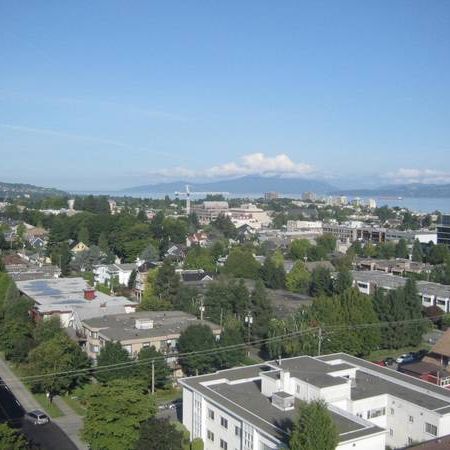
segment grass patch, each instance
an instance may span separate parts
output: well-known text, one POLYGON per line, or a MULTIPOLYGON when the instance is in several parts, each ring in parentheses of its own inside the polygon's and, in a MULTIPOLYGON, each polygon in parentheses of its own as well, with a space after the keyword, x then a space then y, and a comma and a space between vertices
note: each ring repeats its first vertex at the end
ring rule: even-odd
POLYGON ((56 404, 52 403, 49 402, 45 394, 40 393, 38 394, 33 394, 34 397, 43 408, 47 411, 51 418, 56 418, 64 416, 63 412, 58 408, 56 404))
POLYGON ((81 416, 85 416, 87 411, 85 407, 81 404, 78 398, 74 395, 69 394, 61 397, 66 404, 77 414, 81 416))
POLYGON ((371 353, 364 359, 371 361, 379 361, 389 357, 396 358, 402 354, 412 352, 416 352, 423 349, 430 350, 432 346, 427 343, 423 343, 418 346, 414 347, 405 347, 397 349, 388 349, 378 350, 371 353))
POLYGON ((182 398, 182 393, 181 389, 177 388, 167 388, 169 389, 164 389, 156 390, 155 395, 156 400, 157 404, 159 404, 171 402, 182 398))

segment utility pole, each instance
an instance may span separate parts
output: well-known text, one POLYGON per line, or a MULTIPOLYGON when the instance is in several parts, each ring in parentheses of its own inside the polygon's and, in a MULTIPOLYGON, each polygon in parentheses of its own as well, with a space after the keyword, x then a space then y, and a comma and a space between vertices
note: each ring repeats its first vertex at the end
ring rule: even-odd
POLYGON ((203 321, 203 318, 205 309, 204 302, 204 298, 202 294, 200 297, 200 304, 199 308, 200 312, 200 320, 203 321))
POLYGON ((151 387, 151 391, 153 395, 155 391, 155 371, 154 360, 152 360, 152 374, 151 387))
POLYGON ((322 329, 323 328, 319 327, 318 332, 318 356, 321 356, 321 347, 323 338, 322 333, 322 329))
MULTIPOLYGON (((253 321, 253 317, 250 310, 248 312, 245 317, 245 323, 247 324, 248 330, 247 337, 247 341, 248 347, 250 344, 251 332, 251 328, 253 321)), ((250 346, 248 349, 248 357, 250 354, 250 346)))

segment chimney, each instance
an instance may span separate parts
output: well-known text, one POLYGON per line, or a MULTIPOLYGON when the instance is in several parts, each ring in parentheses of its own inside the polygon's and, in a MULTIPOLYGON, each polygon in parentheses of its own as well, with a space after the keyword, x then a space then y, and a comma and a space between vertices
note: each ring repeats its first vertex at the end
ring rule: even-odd
POLYGON ((83 290, 84 294, 84 299, 90 301, 94 300, 96 296, 95 295, 95 289, 93 288, 87 288, 83 290))

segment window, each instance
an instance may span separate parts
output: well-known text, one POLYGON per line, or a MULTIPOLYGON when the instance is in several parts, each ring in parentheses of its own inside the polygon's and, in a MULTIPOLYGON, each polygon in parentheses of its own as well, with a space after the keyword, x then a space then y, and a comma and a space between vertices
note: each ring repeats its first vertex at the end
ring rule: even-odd
POLYGON ((223 417, 221 417, 221 426, 225 428, 228 428, 228 420, 223 417))
POLYGON ((411 437, 408 437, 408 445, 412 445, 414 441, 413 440, 411 437))
POLYGON ((213 410, 209 409, 208 410, 208 418, 212 420, 214 420, 215 416, 215 414, 213 410))
POLYGON ((429 423, 425 423, 425 431, 430 434, 437 437, 438 431, 436 426, 429 423))
POLYGON ((394 409, 392 408, 390 408, 390 415, 394 415, 394 409))
POLYGON ((379 408, 371 410, 367 412, 367 418, 370 419, 386 415, 386 411, 384 407, 383 408, 379 408))
POLYGON ((227 442, 222 439, 220 439, 220 448, 224 450, 227 450, 228 449, 228 445, 227 442))
POLYGON ((391 438, 394 434, 394 433, 393 429, 390 429, 389 433, 390 431, 390 433, 391 438))
POLYGON ((207 439, 213 442, 214 442, 214 433, 209 430, 207 430, 207 439))
POLYGON ((296 385, 296 393, 299 394, 300 394, 300 385, 296 385))
POLYGON ((409 416, 409 422, 412 423, 414 422, 414 417, 413 416, 409 416))
POLYGON ((91 331, 90 334, 91 337, 95 339, 97 339, 98 335, 98 333, 93 331, 91 331))
POLYGON ((241 437, 241 435, 242 431, 240 427, 236 426, 235 427, 235 435, 241 437))

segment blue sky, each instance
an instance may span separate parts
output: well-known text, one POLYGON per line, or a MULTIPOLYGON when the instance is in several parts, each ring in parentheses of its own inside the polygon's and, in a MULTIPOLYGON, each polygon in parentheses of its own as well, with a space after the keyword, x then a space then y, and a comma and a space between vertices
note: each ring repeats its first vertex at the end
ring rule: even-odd
POLYGON ((48 0, 25 2, 0 0, 0 180, 28 182, 71 189, 99 189, 125 187, 174 178, 192 179, 260 173, 351 180, 358 182, 450 181, 450 0, 311 1, 294 0, 272 1, 124 1, 106 0, 66 2, 48 0))

